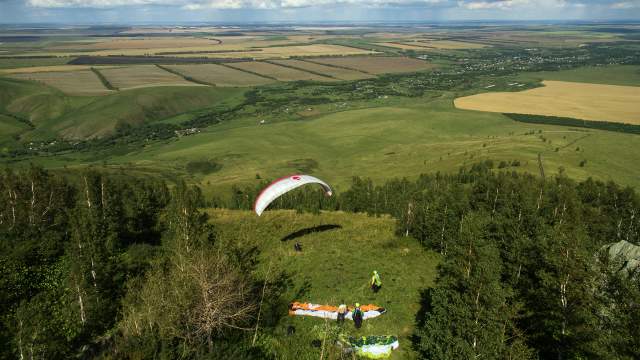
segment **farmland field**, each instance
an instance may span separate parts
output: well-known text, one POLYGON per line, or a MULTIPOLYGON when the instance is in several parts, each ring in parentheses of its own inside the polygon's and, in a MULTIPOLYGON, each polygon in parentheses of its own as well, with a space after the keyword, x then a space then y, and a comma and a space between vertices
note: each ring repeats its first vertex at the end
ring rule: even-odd
POLYGON ((62 58, 33 58, 29 59, 11 58, 0 58, 0 69, 24 68, 29 67, 51 66, 58 65, 63 65, 72 59, 68 58, 60 57, 62 58))
POLYGON ((589 67, 580 67, 575 69, 560 71, 552 71, 525 73, 517 77, 521 80, 529 80, 533 79, 537 81, 548 80, 601 84, 633 86, 640 86, 640 66, 636 65, 609 65, 611 66, 589 67))
POLYGON ((343 67, 361 71, 372 74, 393 73, 412 72, 430 69, 434 66, 422 60, 404 57, 346 57, 342 58, 315 58, 310 61, 322 64, 339 67, 343 67))
POLYGON ((176 71, 181 74, 204 82, 214 84, 217 86, 250 86, 261 85, 273 82, 273 80, 224 66, 213 64, 200 64, 196 65, 170 65, 166 67, 176 71))
POLYGON ((372 76, 358 71, 328 66, 306 61, 293 59, 289 59, 287 60, 275 60, 271 62, 314 72, 327 75, 343 80, 355 80, 369 78, 372 76))
POLYGON ((281 81, 313 80, 322 81, 332 81, 333 79, 299 70, 276 65, 264 62, 242 62, 236 63, 227 64, 227 66, 254 73, 274 78, 281 81))
POLYGON ((68 94, 84 96, 89 95, 105 95, 112 92, 105 87, 97 76, 91 70, 81 70, 79 71, 55 72, 47 72, 25 73, 11 75, 12 78, 36 81, 41 82, 58 89, 68 94))
MULTIPOLYGON (((469 42, 455 41, 442 40, 434 41, 428 41, 422 40, 414 43, 417 45, 432 47, 436 49, 449 49, 453 50, 458 49, 477 49, 487 47, 488 45, 473 43, 469 42)), ((412 42, 408 44, 415 44, 412 42)))
POLYGON ((286 58, 294 56, 320 56, 349 55, 362 55, 371 54, 376 52, 346 46, 329 44, 287 45, 287 41, 279 47, 280 42, 241 42, 236 44, 185 46, 154 48, 120 48, 101 50, 94 50, 88 49, 76 50, 46 49, 49 51, 29 53, 30 56, 41 56, 70 57, 82 55, 89 56, 140 56, 155 55, 168 56, 191 57, 195 52, 199 57, 220 58, 286 58))
MULTIPOLYGON (((261 59, 298 57, 323 56, 365 55, 375 53, 375 52, 346 46, 327 44, 312 44, 310 45, 288 46, 279 46, 259 48, 252 50, 229 52, 219 52, 197 54, 199 55, 212 58, 248 58, 261 59)), ((175 55, 181 57, 188 57, 193 55, 187 54, 175 55)))
POLYGON ((14 68, 0 69, 0 75, 5 74, 18 74, 27 73, 50 72, 65 72, 83 70, 90 70, 92 66, 99 69, 101 68, 105 68, 105 66, 99 66, 77 65, 53 65, 49 66, 42 66, 22 67, 14 68))
POLYGON ((133 38, 109 39, 102 41, 94 42, 86 44, 76 44, 68 42, 64 44, 51 48, 54 49, 90 50, 107 50, 130 49, 155 49, 184 47, 207 46, 219 45, 221 41, 204 38, 176 37, 149 38, 141 37, 131 37, 133 38))
POLYGON ((143 87, 156 86, 202 86, 202 85, 185 80, 181 77, 160 68, 154 65, 137 65, 128 67, 105 69, 100 71, 115 88, 123 90, 143 87))
POLYGON ((508 113, 515 113, 567 117, 587 120, 621 122, 635 124, 640 124, 640 96, 640 88, 636 87, 555 81, 543 81, 544 87, 518 92, 507 92, 485 93, 455 99, 455 106, 462 109, 508 113))
POLYGON ((374 44, 390 47, 408 50, 428 50, 429 48, 436 49, 477 49, 486 47, 488 45, 485 45, 467 42, 453 41, 448 41, 444 40, 440 41, 436 41, 414 40, 415 41, 393 42, 380 42, 374 44))

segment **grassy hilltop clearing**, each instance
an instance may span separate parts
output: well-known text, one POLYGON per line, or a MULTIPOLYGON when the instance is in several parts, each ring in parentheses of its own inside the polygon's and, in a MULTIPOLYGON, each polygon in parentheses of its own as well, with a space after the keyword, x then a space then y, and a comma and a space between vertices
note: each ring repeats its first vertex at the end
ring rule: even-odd
MULTIPOLYGON (((416 317, 420 308, 420 290, 433 285, 440 256, 434 252, 422 250, 420 244, 412 238, 395 236, 395 221, 388 217, 374 218, 361 214, 350 214, 342 212, 324 212, 318 215, 308 214, 298 214, 293 211, 272 211, 258 219, 253 212, 221 210, 209 211, 213 223, 220 231, 218 236, 244 246, 258 246, 260 253, 260 266, 257 271, 262 277, 283 272, 290 274, 293 284, 283 297, 296 301, 338 306, 342 300, 351 305, 355 303, 383 305, 388 311, 380 317, 365 321, 361 330, 355 330, 352 322, 345 323, 344 330, 348 336, 358 336, 364 334, 396 334, 402 343, 399 351, 394 352, 392 359, 410 359, 415 357, 410 345, 416 317), (372 270, 376 270, 384 277, 383 290, 374 295, 367 286, 372 270), (292 245, 298 241, 304 250, 300 253, 295 252, 292 245)), ((328 326, 335 327, 334 321, 328 324, 318 318, 290 316, 282 319, 275 330, 277 335, 270 346, 283 359, 311 359, 320 357, 320 348, 309 348, 309 343, 318 338, 318 330, 328 326), (295 336, 287 336, 288 326, 294 326, 296 330, 295 336)), ((266 317, 278 317, 287 311, 286 303, 279 307, 267 309, 266 317)))

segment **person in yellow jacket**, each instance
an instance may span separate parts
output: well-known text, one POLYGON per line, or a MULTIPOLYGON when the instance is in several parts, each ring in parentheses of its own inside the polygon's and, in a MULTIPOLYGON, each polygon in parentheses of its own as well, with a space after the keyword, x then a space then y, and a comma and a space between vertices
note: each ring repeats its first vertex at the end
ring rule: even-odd
POLYGON ((375 270, 374 270, 371 278, 370 285, 370 286, 374 293, 377 293, 380 289, 382 287, 382 283, 379 275, 377 271, 375 270))
POLYGON ((344 323, 346 315, 348 311, 348 309, 343 300, 342 303, 339 305, 337 313, 337 321, 339 325, 342 325, 344 323))

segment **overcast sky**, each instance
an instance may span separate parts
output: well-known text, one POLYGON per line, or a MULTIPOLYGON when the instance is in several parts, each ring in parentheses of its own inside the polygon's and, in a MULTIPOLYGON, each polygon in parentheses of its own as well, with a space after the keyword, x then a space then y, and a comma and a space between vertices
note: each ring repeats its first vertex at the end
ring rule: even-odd
POLYGON ((619 19, 640 20, 640 0, 372 0, 368 1, 362 0, 0 0, 0 23, 50 22, 83 24, 98 23, 154 23, 203 22, 311 22, 334 21, 435 21, 468 20, 610 20, 619 19))

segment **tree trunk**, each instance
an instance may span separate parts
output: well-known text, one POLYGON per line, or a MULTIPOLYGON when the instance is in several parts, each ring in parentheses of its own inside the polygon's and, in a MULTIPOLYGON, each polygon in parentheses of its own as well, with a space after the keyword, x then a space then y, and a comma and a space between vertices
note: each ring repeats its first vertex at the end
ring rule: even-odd
POLYGON ((86 321, 86 317, 85 314, 83 301, 81 292, 78 282, 77 284, 77 280, 75 280, 75 284, 77 292, 80 310, 80 316, 82 324, 83 325, 85 325, 86 321))
POLYGON ((87 205, 90 210, 92 204, 91 204, 89 191, 88 182, 86 177, 87 176, 83 177, 85 185, 85 192, 87 205))
POLYGON ((29 223, 31 225, 35 224, 34 223, 35 213, 35 205, 36 201, 35 194, 35 185, 33 180, 31 180, 31 191, 32 197, 30 203, 29 223))

